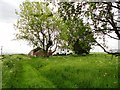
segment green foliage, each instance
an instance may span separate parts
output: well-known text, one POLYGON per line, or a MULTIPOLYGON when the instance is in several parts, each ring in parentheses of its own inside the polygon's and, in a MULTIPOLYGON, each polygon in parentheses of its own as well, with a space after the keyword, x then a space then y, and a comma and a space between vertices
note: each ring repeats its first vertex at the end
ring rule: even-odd
POLYGON ((23 55, 19 55, 5 56, 5 57, 2 62, 3 64, 2 69, 3 74, 2 87, 5 88, 117 88, 118 86, 118 76, 117 78, 118 72, 118 59, 117 57, 113 57, 113 59, 111 55, 109 55, 102 53, 91 53, 90 55, 86 56, 53 56, 49 58, 41 57, 31 57, 23 55), (9 62, 14 66, 12 67, 8 67, 7 62, 9 62))
POLYGON ((68 30, 66 34, 67 40, 66 40, 68 47, 72 48, 72 50, 74 50, 76 54, 81 54, 86 53, 88 54, 91 48, 91 45, 93 45, 95 40, 94 41, 94 36, 89 25, 90 24, 86 24, 83 22, 81 8, 80 3, 76 3, 78 4, 76 6, 74 2, 60 2, 59 5, 60 6, 58 11, 60 16, 62 17, 67 26, 68 30))
POLYGON ((20 12, 16 12, 16 13, 19 17, 19 18, 15 26, 16 28, 17 30, 18 28, 18 33, 16 35, 17 39, 23 39, 29 41, 29 43, 33 45, 35 47, 39 47, 41 48, 47 53, 49 49, 57 44, 56 42, 58 42, 60 38, 60 33, 66 31, 63 29, 65 29, 64 25, 62 21, 57 14, 53 14, 52 10, 49 7, 49 3, 37 2, 24 1, 20 6, 20 12), (50 41, 51 43, 51 44, 49 43, 50 41))

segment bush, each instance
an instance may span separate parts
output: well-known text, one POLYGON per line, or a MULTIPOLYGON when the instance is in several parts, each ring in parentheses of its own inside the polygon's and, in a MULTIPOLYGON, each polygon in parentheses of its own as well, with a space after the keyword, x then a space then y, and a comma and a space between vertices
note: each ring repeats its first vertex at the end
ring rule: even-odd
POLYGON ((89 54, 91 47, 89 44, 89 43, 82 42, 78 40, 74 43, 74 47, 73 45, 74 49, 72 49, 76 52, 74 53, 80 55, 85 54, 89 54))

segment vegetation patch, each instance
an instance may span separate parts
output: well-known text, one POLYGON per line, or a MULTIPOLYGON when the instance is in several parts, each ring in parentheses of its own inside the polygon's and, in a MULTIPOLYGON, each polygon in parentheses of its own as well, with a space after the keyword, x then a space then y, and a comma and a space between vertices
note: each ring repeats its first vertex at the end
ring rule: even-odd
POLYGON ((75 56, 71 55, 67 56, 52 56, 48 58, 44 57, 31 57, 23 55, 10 55, 12 56, 6 55, 5 57, 2 61, 3 67, 2 66, 3 74, 2 87, 5 88, 117 88, 118 86, 118 59, 117 57, 113 57, 110 55, 102 53, 95 53, 85 56, 75 56))

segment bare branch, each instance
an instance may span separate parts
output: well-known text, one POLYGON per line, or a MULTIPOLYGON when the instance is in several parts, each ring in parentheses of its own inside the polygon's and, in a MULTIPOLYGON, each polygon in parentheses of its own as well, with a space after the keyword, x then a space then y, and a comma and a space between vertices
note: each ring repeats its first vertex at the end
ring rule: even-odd
POLYGON ((118 40, 120 40, 120 39, 112 36, 107 33, 104 32, 102 33, 110 37, 111 38, 118 40))

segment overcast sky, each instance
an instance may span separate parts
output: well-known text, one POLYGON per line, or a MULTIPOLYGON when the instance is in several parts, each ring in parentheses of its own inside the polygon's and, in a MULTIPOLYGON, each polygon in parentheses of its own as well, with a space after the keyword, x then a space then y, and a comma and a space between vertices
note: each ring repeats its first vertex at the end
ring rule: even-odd
POLYGON ((15 13, 15 9, 17 9, 18 11, 20 3, 23 3, 21 2, 25 0, 0 0, 0 46, 3 46, 3 53, 28 53, 31 49, 31 47, 27 45, 27 43, 23 41, 16 41, 12 39, 15 39, 15 34, 14 36, 15 30, 13 26, 14 23, 15 25, 17 18, 17 17, 15 13))
MULTIPOLYGON (((13 26, 14 23, 15 25, 17 18, 17 17, 15 13, 15 9, 18 10, 19 10, 19 7, 20 3, 21 3, 25 0, 0 0, 0 47, 3 46, 3 53, 26 53, 26 54, 33 48, 31 47, 28 45, 27 45, 28 43, 24 41, 16 41, 12 40, 16 38, 15 37, 14 33, 16 32, 13 26)), ((118 41, 116 41, 112 39, 108 39, 108 43, 110 47, 111 48, 113 49, 118 48, 118 41)), ((103 50, 97 47, 93 50, 91 51, 95 51, 99 52, 103 50)), ((32 1, 34 0, 30 0, 32 1)))

